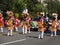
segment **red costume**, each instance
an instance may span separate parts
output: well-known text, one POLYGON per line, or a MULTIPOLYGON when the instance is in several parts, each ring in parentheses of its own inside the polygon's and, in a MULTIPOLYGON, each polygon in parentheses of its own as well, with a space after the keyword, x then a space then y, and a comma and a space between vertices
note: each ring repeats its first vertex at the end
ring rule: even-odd
POLYGON ((4 20, 2 16, 2 14, 0 14, 0 28, 3 27, 4 27, 4 20))
POLYGON ((19 27, 19 19, 17 17, 15 20, 15 27, 19 27))

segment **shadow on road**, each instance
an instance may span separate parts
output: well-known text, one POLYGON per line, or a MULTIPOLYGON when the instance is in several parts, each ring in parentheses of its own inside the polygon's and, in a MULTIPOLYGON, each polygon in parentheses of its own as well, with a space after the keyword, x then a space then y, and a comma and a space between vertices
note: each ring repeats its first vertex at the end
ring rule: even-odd
POLYGON ((28 36, 26 37, 35 38, 39 38, 36 36, 28 36))
POLYGON ((3 36, 7 36, 7 34, 2 34, 3 36))

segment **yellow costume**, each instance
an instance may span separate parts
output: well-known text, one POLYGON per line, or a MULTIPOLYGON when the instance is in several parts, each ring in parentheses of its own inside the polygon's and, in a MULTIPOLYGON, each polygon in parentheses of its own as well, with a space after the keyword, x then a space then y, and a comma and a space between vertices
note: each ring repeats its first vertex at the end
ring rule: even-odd
POLYGON ((13 30, 13 22, 10 18, 8 21, 8 25, 7 29, 9 30, 13 30))
POLYGON ((44 27, 43 24, 45 23, 41 22, 38 22, 38 31, 44 31, 44 27))
POLYGON ((55 28, 57 32, 56 23, 56 21, 53 21, 51 26, 50 29, 52 32, 55 31, 55 28))

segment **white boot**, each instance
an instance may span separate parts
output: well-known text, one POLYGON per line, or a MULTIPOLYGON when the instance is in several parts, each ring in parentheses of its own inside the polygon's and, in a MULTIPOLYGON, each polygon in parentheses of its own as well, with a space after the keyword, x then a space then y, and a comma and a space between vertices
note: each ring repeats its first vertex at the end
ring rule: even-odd
POLYGON ((27 33, 31 33, 30 28, 28 28, 29 32, 27 33))
POLYGON ((40 36, 41 36, 39 31, 39 36, 38 37, 40 40, 40 36))
POLYGON ((3 28, 1 28, 1 32, 3 32, 3 28))
POLYGON ((54 36, 56 36, 56 32, 57 31, 54 32, 55 34, 54 36))
POLYGON ((12 37, 13 34, 13 32, 12 34, 13 30, 10 30, 10 34, 12 37))
POLYGON ((9 36, 9 30, 7 35, 9 36))
POLYGON ((25 29, 25 34, 27 34, 27 26, 25 29))
POLYGON ((43 30, 41 33, 41 38, 43 38, 44 32, 43 30))
POLYGON ((22 27, 22 31, 24 35, 24 27, 22 27))
POLYGON ((53 36, 53 32, 51 32, 51 36, 53 36))
POLYGON ((18 31, 18 29, 19 28, 15 27, 16 31, 18 31))

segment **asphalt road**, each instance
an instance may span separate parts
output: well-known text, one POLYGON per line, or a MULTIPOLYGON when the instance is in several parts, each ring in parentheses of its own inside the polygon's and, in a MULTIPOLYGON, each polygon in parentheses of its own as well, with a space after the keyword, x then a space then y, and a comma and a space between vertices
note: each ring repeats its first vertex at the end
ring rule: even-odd
POLYGON ((19 31, 19 32, 13 32, 13 36, 7 36, 7 31, 8 30, 4 29, 4 33, 1 33, 0 31, 0 45, 60 45, 60 32, 59 30, 57 34, 59 34, 55 37, 51 37, 50 34, 51 33, 46 33, 44 34, 44 38, 42 39, 38 39, 38 32, 36 31, 31 31, 31 34, 24 34, 24 36, 21 32, 22 32, 20 28, 19 31))

